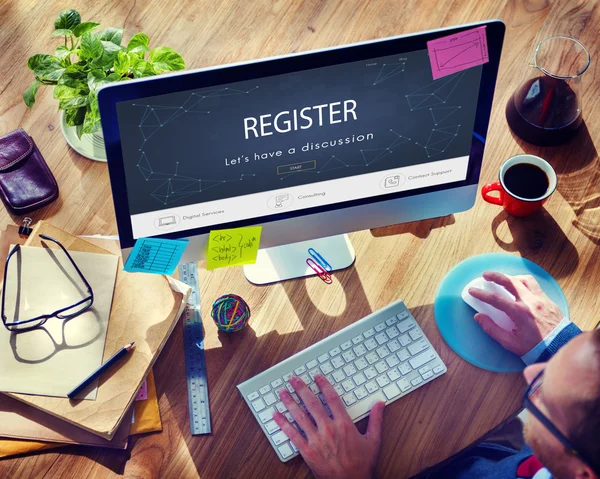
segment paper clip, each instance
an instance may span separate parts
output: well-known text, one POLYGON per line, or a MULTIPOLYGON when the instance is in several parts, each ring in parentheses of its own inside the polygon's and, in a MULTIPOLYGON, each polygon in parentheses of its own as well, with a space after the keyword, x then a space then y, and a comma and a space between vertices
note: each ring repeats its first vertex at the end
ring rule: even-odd
POLYGON ((306 261, 307 265, 316 273, 321 280, 328 284, 332 284, 332 278, 330 274, 311 258, 307 258, 306 261))
POLYGON ((19 235, 29 236, 33 230, 30 226, 33 220, 29 217, 25 217, 23 220, 23 225, 19 227, 18 232, 19 235))
POLYGON ((331 272, 333 268, 332 267, 315 249, 311 247, 308 250, 309 255, 323 268, 327 271, 331 272))

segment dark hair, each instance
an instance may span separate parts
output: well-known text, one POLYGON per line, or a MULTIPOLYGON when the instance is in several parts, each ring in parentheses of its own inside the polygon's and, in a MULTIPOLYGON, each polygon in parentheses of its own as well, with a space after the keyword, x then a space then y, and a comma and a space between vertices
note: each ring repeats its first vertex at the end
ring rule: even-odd
POLYGON ((582 413, 578 422, 572 427, 570 436, 576 446, 585 456, 591 463, 589 464, 597 475, 600 475, 600 329, 595 329, 591 334, 594 351, 593 356, 590 361, 597 373, 597 380, 592 393, 589 397, 581 400, 578 405, 581 409, 582 413))

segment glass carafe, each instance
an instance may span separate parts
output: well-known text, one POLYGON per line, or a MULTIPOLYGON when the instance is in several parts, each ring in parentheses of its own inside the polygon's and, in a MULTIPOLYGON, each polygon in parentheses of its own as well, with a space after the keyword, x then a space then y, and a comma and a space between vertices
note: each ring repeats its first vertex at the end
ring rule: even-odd
POLYGON ((590 56, 585 46, 576 40, 565 36, 554 36, 544 40, 537 45, 525 80, 510 98, 506 107, 506 115, 509 126, 516 135, 528 143, 544 146, 557 145, 565 142, 572 138, 582 122, 581 85, 582 76, 590 65, 590 56))

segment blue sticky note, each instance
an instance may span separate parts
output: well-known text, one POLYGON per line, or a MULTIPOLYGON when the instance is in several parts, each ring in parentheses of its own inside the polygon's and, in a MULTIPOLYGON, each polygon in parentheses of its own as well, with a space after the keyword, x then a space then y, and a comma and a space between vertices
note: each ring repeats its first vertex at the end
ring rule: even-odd
POLYGON ((137 240, 130 254, 124 267, 124 270, 130 272, 140 272, 158 274, 173 274, 189 241, 186 239, 178 239, 178 240, 154 238, 143 238, 137 240))

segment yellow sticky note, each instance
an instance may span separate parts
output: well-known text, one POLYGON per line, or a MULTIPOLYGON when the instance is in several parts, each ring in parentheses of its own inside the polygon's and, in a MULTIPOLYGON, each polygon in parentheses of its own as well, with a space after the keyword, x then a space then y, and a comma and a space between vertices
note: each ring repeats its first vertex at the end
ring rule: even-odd
POLYGON ((260 243, 260 238, 262 230, 262 226, 252 226, 239 228, 211 231, 209 237, 207 256, 207 269, 210 270, 230 266, 255 263, 260 243))

